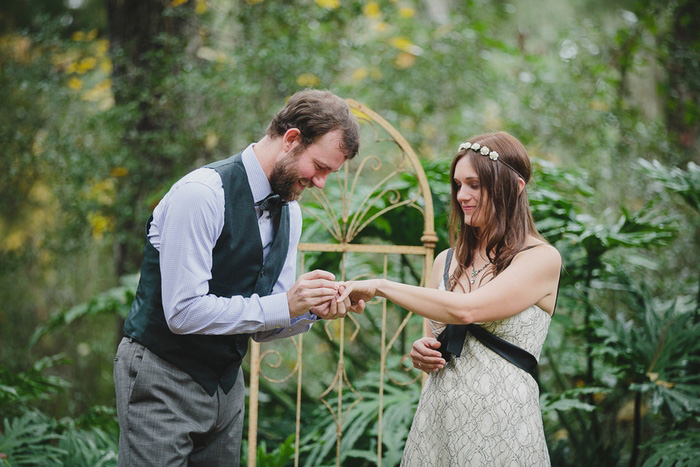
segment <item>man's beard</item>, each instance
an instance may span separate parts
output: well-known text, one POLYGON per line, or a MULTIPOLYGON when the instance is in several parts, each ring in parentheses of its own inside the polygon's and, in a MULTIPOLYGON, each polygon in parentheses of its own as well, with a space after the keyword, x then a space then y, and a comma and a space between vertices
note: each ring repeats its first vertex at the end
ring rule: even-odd
POLYGON ((288 202, 298 199, 301 195, 303 190, 298 188, 297 185, 301 178, 298 169, 298 157, 303 149, 300 147, 283 159, 276 162, 273 168, 270 178, 270 184, 273 192, 279 194, 282 199, 288 202))

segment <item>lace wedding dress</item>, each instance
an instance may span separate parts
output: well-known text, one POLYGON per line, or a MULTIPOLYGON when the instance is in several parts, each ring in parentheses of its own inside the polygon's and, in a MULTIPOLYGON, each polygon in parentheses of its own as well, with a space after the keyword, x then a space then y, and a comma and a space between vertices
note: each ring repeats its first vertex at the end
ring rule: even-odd
MULTIPOLYGON (((468 333, 460 358, 455 358, 441 370, 430 374, 425 383, 400 465, 405 467, 490 466, 549 466, 550 462, 544 434, 539 402, 539 389, 533 377, 483 345, 468 333)), ((551 321, 550 315, 535 305, 518 314, 502 321, 483 323, 482 327, 497 336, 528 351, 538 359, 551 321)), ((436 337, 444 328, 444 324, 430 321, 432 332, 436 337)), ((444 282, 439 286, 444 291, 444 282)))

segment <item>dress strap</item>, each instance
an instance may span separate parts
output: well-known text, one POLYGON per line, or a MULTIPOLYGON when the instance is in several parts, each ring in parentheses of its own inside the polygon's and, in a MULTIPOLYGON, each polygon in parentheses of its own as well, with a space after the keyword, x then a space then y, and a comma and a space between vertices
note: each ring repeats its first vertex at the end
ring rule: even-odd
POLYGON ((451 262, 451 261, 454 251, 452 248, 448 248, 447 255, 444 270, 444 284, 446 290, 449 280, 449 270, 451 262))

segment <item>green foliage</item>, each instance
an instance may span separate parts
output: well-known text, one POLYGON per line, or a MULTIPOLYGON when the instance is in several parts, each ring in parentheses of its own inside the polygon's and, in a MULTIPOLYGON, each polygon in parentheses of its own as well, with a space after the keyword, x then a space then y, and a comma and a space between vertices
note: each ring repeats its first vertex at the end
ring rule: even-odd
MULTIPOLYGON (((283 467, 289 465, 294 458, 295 450, 294 446, 295 440, 295 435, 289 435, 284 442, 275 447, 274 451, 267 453, 267 443, 263 440, 258 443, 256 455, 256 467, 283 467)), ((242 446, 241 465, 247 465, 248 446, 247 441, 243 440, 242 446)))
POLYGON ((542 394, 540 398, 541 409, 544 416, 551 412, 564 413, 562 412, 577 410, 575 411, 592 412, 597 409, 596 406, 582 401, 581 395, 604 394, 611 391, 609 389, 600 387, 584 387, 571 389, 557 394, 549 393, 542 394))
MULTIPOLYGON (((42 466, 111 467, 117 465, 118 434, 114 429, 116 423, 112 421, 112 429, 108 431, 96 426, 85 427, 84 423, 66 419, 57 421, 38 411, 32 410, 13 418, 4 418, 3 423, 3 430, 0 434, 0 453, 4 453, 7 457, 2 465, 13 466, 42 466)), ((113 409, 111 416, 114 420, 113 409)))
POLYGON ((92 427, 88 429, 75 429, 73 422, 64 427, 60 440, 59 447, 64 453, 62 457, 59 465, 66 465, 85 467, 111 467, 117 465, 118 437, 118 432, 109 432, 97 427, 92 427))
POLYGON ((0 452, 8 456, 3 462, 10 466, 35 466, 60 465, 60 458, 66 452, 52 444, 61 437, 56 432, 56 422, 38 411, 29 411, 18 418, 3 420, 3 431, 0 435, 0 452))
POLYGON ((628 275, 619 273, 620 283, 627 291, 626 298, 633 313, 629 319, 621 314, 598 313, 597 333, 603 340, 597 351, 610 365, 609 374, 616 377, 626 389, 643 393, 651 399, 651 408, 655 411, 664 411, 667 418, 674 426, 700 415, 700 376, 694 370, 700 363, 700 342, 697 338, 700 332, 700 322, 697 322, 692 311, 692 301, 679 297, 668 303, 661 303, 649 295, 645 287, 634 283, 628 275))
POLYGON ((700 432, 696 430, 690 431, 672 431, 651 439, 644 447, 650 449, 653 453, 642 465, 645 467, 690 467, 697 464, 697 456, 700 451, 700 432))
POLYGON ((118 427, 114 408, 97 406, 91 408, 87 414, 76 420, 66 417, 56 420, 36 408, 31 408, 39 401, 48 402, 53 396, 71 386, 68 382, 57 376, 44 376, 44 372, 59 364, 66 364, 70 362, 60 356, 42 358, 35 362, 30 369, 23 371, 10 371, 4 367, 0 367, 0 411, 3 415, 0 437, 0 452, 7 456, 2 465, 15 466, 63 466, 67 465, 85 467, 116 465, 118 442, 118 427))
POLYGON ((665 188, 681 197, 687 204, 697 212, 700 212, 700 166, 692 162, 688 162, 687 170, 683 170, 677 167, 668 167, 664 165, 657 160, 649 161, 641 159, 638 162, 642 169, 646 173, 652 178, 660 182, 665 188))
MULTIPOLYGON (((439 11, 440 2, 400 1, 333 1, 191 2, 164 10, 173 34, 159 33, 142 63, 123 72, 120 54, 107 55, 104 3, 41 1, 10 4, 0 19, 0 139, 4 151, 0 164, 0 354, 0 409, 16 454, 30 456, 51 445, 46 463, 113 464, 116 440, 113 415, 77 414, 80 401, 58 402, 72 377, 62 357, 42 357, 72 350, 74 331, 81 328, 83 344, 99 342, 108 352, 118 326, 104 326, 106 316, 123 316, 130 305, 147 215, 171 184, 189 169, 236 152, 262 136, 267 122, 284 98, 305 87, 328 88, 366 104, 393 124, 418 152, 433 192, 439 251, 447 246, 446 221, 449 202, 449 163, 457 145, 470 134, 506 129, 523 141, 534 161, 535 175, 529 194, 538 229, 562 253, 565 263, 558 306, 540 364, 543 413, 553 461, 558 466, 626 463, 637 448, 643 465, 691 465, 698 447, 696 334, 700 301, 698 125, 698 1, 633 0, 622 5, 598 0, 547 1, 534 10, 527 2, 454 1, 446 14, 439 11), (30 410, 39 404, 60 421, 30 410), (627 417, 626 408, 637 403, 638 414, 627 417), (628 424, 640 427, 635 439, 628 424), (191 13, 203 4, 209 11, 191 13)), ((357 405, 343 426, 348 462, 372 464, 376 450, 376 401, 370 396, 357 405)), ((264 388, 276 407, 261 409, 266 439, 258 458, 283 464, 290 454, 287 389, 264 388)), ((395 401, 384 412, 384 461, 391 466, 398 459, 416 396, 413 389, 388 389, 395 401)), ((356 241, 414 244, 422 233, 418 213, 396 211, 368 226, 356 241)), ((333 463, 335 427, 321 409, 312 423, 318 438, 305 437, 304 458, 333 463)), ((363 334, 353 345, 353 379, 376 372, 376 338, 363 334)), ((80 384, 89 395, 108 380, 111 358, 96 358, 96 366, 80 384)), ((419 271, 402 257, 390 265, 391 275, 413 283, 419 271)), ((307 266, 338 270, 340 255, 307 255, 307 266)), ((382 269, 371 257, 347 265, 362 274, 374 274, 382 269)), ((303 239, 324 242, 323 229, 306 219, 303 239)), ((407 174, 393 186, 404 196, 416 181, 407 174)), ((375 318, 367 315, 367 329, 378 329, 375 318)), ((112 390, 99 405, 113 406, 112 390)), ((411 345, 407 333, 399 347, 411 345)), ((369 216, 387 205, 379 202, 369 216)))
MULTIPOLYGON (((375 465, 377 457, 377 436, 379 432, 379 376, 377 369, 367 372, 357 384, 357 389, 362 395, 359 401, 354 393, 346 390, 343 395, 343 408, 353 407, 340 416, 342 436, 340 443, 340 465, 375 465)), ((382 421, 382 465, 394 466, 399 464, 414 412, 417 406, 420 389, 417 385, 399 386, 385 384, 382 399, 383 414, 382 421)), ((332 464, 336 454, 337 414, 330 412, 325 406, 319 405, 312 415, 300 443, 304 465, 323 465, 332 464)))
POLYGON ((108 290, 95 296, 86 303, 79 304, 66 310, 62 310, 52 314, 47 321, 36 329, 29 343, 29 346, 34 346, 41 337, 54 331, 69 325, 76 320, 83 319, 102 314, 111 314, 125 318, 127 315, 133 301, 138 281, 138 275, 132 275, 121 278, 122 285, 108 290))
POLYGON ((29 407, 33 403, 39 400, 47 400, 53 395, 69 387, 69 383, 59 377, 43 374, 45 370, 59 364, 65 364, 69 362, 61 355, 49 357, 44 357, 34 362, 30 368, 20 371, 0 365, 0 412, 7 415, 29 407))

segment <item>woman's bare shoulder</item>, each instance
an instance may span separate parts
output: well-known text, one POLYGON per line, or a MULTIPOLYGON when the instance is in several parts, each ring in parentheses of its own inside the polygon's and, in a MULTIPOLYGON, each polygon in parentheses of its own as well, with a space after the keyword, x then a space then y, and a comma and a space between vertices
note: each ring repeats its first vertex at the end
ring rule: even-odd
POLYGON ((444 250, 435 257, 433 264, 432 279, 431 281, 434 288, 437 288, 437 284, 439 284, 439 281, 442 276, 444 269, 448 250, 444 250))
POLYGON ((441 252, 435 257, 433 265, 433 270, 436 271, 443 271, 444 269, 445 264, 447 256, 448 250, 444 250, 441 252))
POLYGON ((558 250, 550 244, 536 237, 530 237, 530 238, 526 247, 518 256, 522 256, 531 259, 536 258, 557 269, 561 267, 562 259, 558 250))

